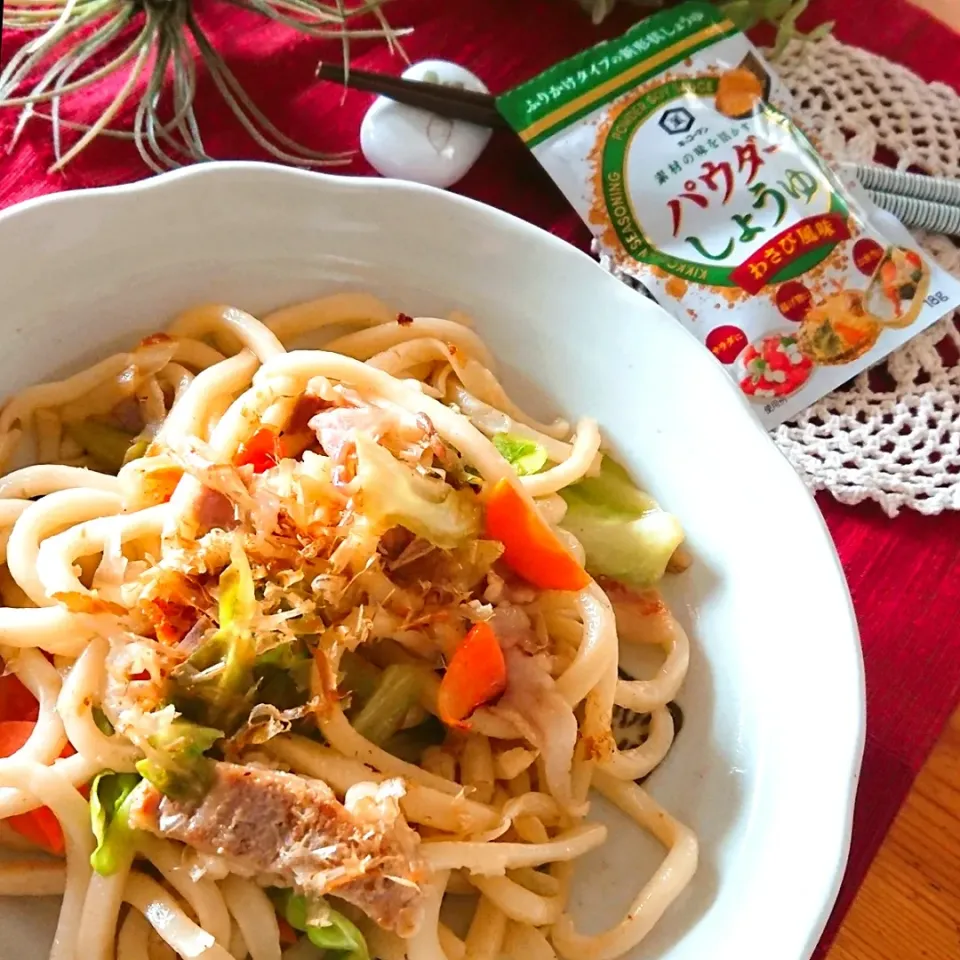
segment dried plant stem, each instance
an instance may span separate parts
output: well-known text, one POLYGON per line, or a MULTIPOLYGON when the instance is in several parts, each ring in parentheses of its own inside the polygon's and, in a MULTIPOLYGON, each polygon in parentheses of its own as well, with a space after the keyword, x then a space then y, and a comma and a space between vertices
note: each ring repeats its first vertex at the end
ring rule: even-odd
POLYGON ((257 143, 284 161, 298 165, 311 166, 320 164, 335 165, 349 162, 350 153, 326 154, 310 150, 277 129, 254 104, 225 63, 209 42, 191 15, 187 21, 193 37, 204 58, 213 80, 221 94, 233 110, 237 118, 257 143), (286 152, 283 147, 300 151, 301 156, 286 152), (282 147, 269 143, 269 136, 273 136, 282 147), (264 133, 257 129, 257 123, 263 128, 264 133))
MULTIPOLYGON (((300 166, 340 165, 349 161, 351 154, 315 151, 279 130, 256 105, 197 22, 191 0, 8 0, 3 16, 3 26, 33 34, 0 73, 0 107, 21 108, 10 147, 16 144, 31 118, 49 120, 55 161, 50 170, 59 171, 101 135, 133 140, 146 166, 157 172, 211 158, 203 144, 194 108, 197 85, 196 52, 222 98, 250 137, 275 159, 300 166), (66 98, 126 69, 130 71, 119 90, 95 120, 85 123, 62 117, 66 98), (128 100, 138 98, 130 131, 110 126, 128 100), (68 130, 80 134, 75 144, 63 151, 63 135, 68 130), (116 53, 114 47, 129 30, 132 35, 116 53), (109 52, 109 61, 96 65, 109 52), (38 109, 49 102, 49 112, 38 109)), ((392 29, 380 7, 388 0, 368 0, 363 5, 347 8, 343 0, 227 0, 234 5, 316 38, 341 37, 346 62, 351 39, 378 37, 402 53, 396 37, 410 31, 392 29), (375 15, 376 25, 354 27, 349 24, 364 14, 375 15)))
MULTIPOLYGON (((110 75, 134 58, 149 36, 145 27, 125 51, 109 62, 74 82, 64 84, 58 81, 53 90, 47 89, 57 78, 72 75, 88 60, 101 49, 126 26, 126 22, 119 22, 117 30, 110 32, 108 36, 100 42, 91 43, 87 41, 81 44, 65 65, 62 59, 51 68, 28 96, 7 98, 4 102, 4 106, 25 106, 50 100, 82 89, 110 75)), ((102 38, 99 31, 89 39, 102 38)), ((117 20, 121 19, 123 15, 118 15, 117 20)), ((107 26, 116 22, 111 20, 107 26)))
POLYGON ((61 169, 83 150, 96 136, 100 129, 108 125, 134 88, 148 56, 150 51, 149 46, 143 45, 126 82, 94 125, 79 139, 75 145, 50 167, 52 173, 61 169))
MULTIPOLYGON (((0 74, 0 89, 4 89, 15 78, 32 70, 47 52, 53 49, 56 44, 69 32, 69 17, 76 0, 68 0, 66 4, 55 22, 44 34, 27 42, 23 47, 14 54, 7 66, 0 74)), ((97 13, 89 13, 85 14, 77 14, 73 29, 80 27, 90 20, 94 19, 97 13)))
MULTIPOLYGON (((135 140, 135 134, 133 130, 124 130, 114 127, 105 127, 99 131, 99 136, 132 142, 135 140)), ((65 129, 79 132, 83 132, 91 129, 92 125, 76 121, 65 120, 61 118, 58 123, 65 129)), ((38 107, 34 112, 35 117, 53 123, 54 119, 53 114, 45 112, 38 107)))
MULTIPOLYGON (((118 36, 130 22, 130 13, 118 13, 85 41, 77 50, 77 54, 70 64, 62 70, 55 83, 51 100, 51 110, 55 119, 52 132, 55 155, 58 161, 61 155, 59 124, 61 97, 70 91, 68 85, 71 77, 88 60, 102 50, 118 36)), ((141 33, 120 57, 116 58, 112 63, 118 66, 134 57, 138 48, 146 43, 146 29, 141 33)), ((30 104, 23 112, 14 135, 15 143, 30 116, 35 102, 43 102, 38 100, 30 104)), ((84 78, 89 82, 91 76, 98 78, 95 73, 84 78)))
MULTIPOLYGON (((25 98, 19 98, 24 107, 11 139, 10 150, 14 148, 33 113, 36 104, 48 100, 52 102, 53 114, 58 114, 59 99, 73 73, 121 32, 127 21, 109 21, 88 38, 80 45, 72 58, 64 66, 60 60, 55 65, 34 88, 35 97, 23 102, 25 98), (48 93, 45 88, 55 79, 54 90, 48 93)), ((82 85, 74 85, 72 89, 80 89, 84 86, 108 75, 106 67, 84 78, 82 85)), ((53 129, 55 152, 59 149, 56 127, 53 129)), ((131 51, 130 60, 135 53, 135 45, 131 45, 131 51)), ((121 58, 117 58, 111 66, 115 67, 121 58)))
POLYGON ((141 156, 149 167, 157 172, 180 165, 181 160, 210 160, 203 146, 193 109, 193 94, 196 83, 195 65, 185 37, 184 29, 186 13, 174 23, 167 23, 161 37, 161 47, 146 95, 142 98, 135 120, 136 143, 141 156), (168 61, 173 71, 172 95, 173 117, 165 124, 158 123, 158 109, 163 93, 164 78, 168 61), (175 131, 180 139, 171 134, 175 131), (168 153, 166 147, 174 152, 168 153))

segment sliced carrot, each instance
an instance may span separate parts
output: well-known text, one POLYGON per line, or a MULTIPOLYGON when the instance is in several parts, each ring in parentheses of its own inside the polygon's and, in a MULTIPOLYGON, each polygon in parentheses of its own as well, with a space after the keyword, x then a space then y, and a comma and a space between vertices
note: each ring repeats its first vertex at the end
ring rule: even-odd
MULTIPOLYGON (((64 850, 64 841, 61 827, 56 817, 48 807, 41 807, 26 813, 7 818, 5 822, 15 831, 34 844, 55 854, 62 854, 64 850)), ((0 757, 9 757, 18 751, 27 741, 36 725, 35 722, 22 720, 7 720, 0 723, 0 757)), ((60 756, 69 756, 76 751, 68 744, 60 756)))
POLYGON ((486 504, 485 525, 487 538, 502 542, 504 549, 503 559, 514 571, 535 586, 545 589, 576 591, 589 585, 590 578, 584 569, 566 549, 533 506, 529 504, 509 479, 503 478, 495 484, 486 504))
POLYGON ((169 502, 183 474, 182 470, 176 467, 166 467, 147 471, 143 476, 143 491, 149 502, 154 503, 160 503, 169 502))
POLYGON ((236 466, 251 465, 255 473, 262 473, 276 465, 280 458, 279 439, 276 432, 266 427, 261 427, 250 438, 241 445, 234 461, 236 466))
POLYGON ((277 919, 279 931, 279 938, 281 945, 288 946, 296 943, 298 939, 298 935, 292 926, 288 923, 284 917, 278 915, 277 919))
POLYGON ((469 725, 465 721, 476 709, 501 694, 506 687, 506 667, 503 653, 493 629, 486 622, 479 622, 473 626, 458 646, 448 665, 440 686, 437 700, 440 719, 449 726, 464 727, 469 725))
POLYGON ((39 705, 36 699, 33 695, 14 674, 8 674, 0 677, 0 721, 7 721, 22 720, 35 721, 38 715, 39 705))
POLYGON ((36 721, 18 720, 11 720, 0 723, 0 757, 9 757, 18 751, 28 740, 36 725, 36 721))
POLYGON ((7 818, 5 822, 17 833, 38 847, 58 855, 63 855, 65 848, 63 834, 58 819, 48 807, 41 807, 23 814, 17 815, 7 818))

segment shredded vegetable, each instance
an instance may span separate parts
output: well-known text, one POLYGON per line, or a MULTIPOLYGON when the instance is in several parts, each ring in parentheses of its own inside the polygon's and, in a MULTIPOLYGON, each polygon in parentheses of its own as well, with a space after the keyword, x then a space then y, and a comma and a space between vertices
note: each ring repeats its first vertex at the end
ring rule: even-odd
POLYGON ((352 725, 359 734, 377 745, 382 745, 401 729, 404 720, 410 710, 418 701, 423 685, 423 669, 411 666, 396 664, 387 667, 381 675, 375 690, 360 712, 352 718, 352 725))
POLYGON ((229 732, 235 728, 251 704, 250 696, 254 688, 254 674, 257 660, 256 645, 251 626, 258 610, 252 573, 249 562, 239 541, 235 540, 231 549, 231 561, 219 578, 219 627, 209 638, 203 641, 186 662, 172 672, 174 688, 171 699, 181 713, 200 724, 217 727, 229 732))
POLYGON ((91 826, 98 843, 90 859, 91 865, 100 875, 111 875, 119 869, 124 860, 133 857, 137 831, 129 826, 129 808, 132 802, 132 793, 142 779, 136 774, 102 773, 95 778, 91 787, 90 800, 91 826))
POLYGON ((280 644, 256 657, 254 671, 257 702, 271 704, 283 710, 293 708, 302 704, 309 693, 309 681, 312 658, 302 640, 293 640, 280 644))
POLYGON ((438 718, 430 716, 422 724, 399 731, 383 744, 383 748, 389 753, 407 762, 419 764, 426 749, 443 743, 446 736, 446 730, 443 724, 438 718))
POLYGON ((339 691, 350 694, 350 707, 355 710, 361 710, 377 690, 381 674, 380 669, 369 662, 355 652, 348 650, 342 654, 339 663, 341 676, 337 686, 339 691))
POLYGON ((145 431, 133 439, 123 456, 122 465, 125 465, 133 461, 144 457, 149 449, 152 438, 149 433, 145 431))
POLYGON ((494 445, 498 451, 514 468, 518 475, 523 476, 537 473, 546 465, 548 457, 546 449, 535 441, 518 435, 504 432, 495 434, 492 439, 494 445))
POLYGON ((107 736, 113 735, 115 729, 100 707, 95 706, 91 711, 93 720, 100 732, 107 736))
POLYGON ((105 471, 116 474, 124 464, 129 450, 135 438, 116 427, 95 419, 67 421, 65 428, 68 435, 80 445, 97 463, 105 471))
POLYGON ((341 913, 324 902, 323 909, 318 909, 318 904, 308 902, 306 897, 284 891, 281 895, 283 916, 293 929, 305 933, 312 944, 328 953, 328 960, 371 960, 364 936, 358 928, 341 913), (309 916, 314 913, 322 914, 324 923, 310 922, 309 916))
POLYGON ((175 720, 165 729, 148 740, 149 755, 136 764, 137 771, 164 795, 180 799, 193 799, 201 797, 205 794, 213 775, 213 761, 204 755, 223 735, 222 731, 205 727, 183 720, 175 720))

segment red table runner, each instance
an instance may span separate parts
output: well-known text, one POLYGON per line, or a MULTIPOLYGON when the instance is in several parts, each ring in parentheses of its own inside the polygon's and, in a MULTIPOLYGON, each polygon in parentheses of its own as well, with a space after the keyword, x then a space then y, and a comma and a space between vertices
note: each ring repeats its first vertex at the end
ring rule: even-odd
MULTIPOLYGON (((908 511, 891 521, 872 503, 848 508, 823 495, 818 499, 843 561, 860 624, 867 676, 868 734, 849 865, 844 886, 820 950, 822 955, 894 816, 960 695, 960 630, 953 626, 960 588, 950 575, 960 569, 960 513, 927 518, 908 511)), ((388 7, 392 23, 416 27, 404 43, 411 60, 440 56, 469 66, 497 93, 603 37, 621 32, 637 14, 624 5, 597 31, 572 0, 397 0, 388 7)), ((339 43, 315 41, 215 0, 197 0, 199 19, 247 90, 281 129, 318 150, 355 149, 360 119, 371 97, 351 91, 342 102, 339 89, 312 80, 317 59, 339 60, 339 43)), ((801 25, 836 18, 838 38, 907 65, 927 81, 940 80, 960 88, 960 37, 903 0, 814 0, 801 25)), ((525 218, 583 247, 588 233, 552 183, 516 141, 500 133, 457 190, 525 218)), ((35 119, 12 155, 0 157, 0 207, 51 191, 132 181, 148 175, 131 145, 116 141, 95 142, 64 174, 46 174, 53 157, 46 123, 35 119)), ((209 79, 201 76, 197 110, 208 152, 223 159, 264 159, 223 106, 209 79)), ((403 65, 378 41, 356 41, 353 48, 355 66, 398 73, 403 65)), ((88 119, 100 112, 120 86, 115 79, 72 101, 72 119, 88 119)), ((11 110, 0 116, 0 144, 8 143, 15 116, 11 110)), ((4 63, 21 41, 15 34, 3 38, 4 63)), ((371 174, 361 157, 343 172, 371 174)), ((114 122, 128 124, 134 109, 127 107, 114 122)))

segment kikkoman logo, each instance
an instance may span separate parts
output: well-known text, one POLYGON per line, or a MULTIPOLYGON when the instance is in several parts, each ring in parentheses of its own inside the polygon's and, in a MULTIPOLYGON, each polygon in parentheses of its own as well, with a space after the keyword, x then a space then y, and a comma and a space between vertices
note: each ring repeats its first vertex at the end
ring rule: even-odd
POLYGON ((663 113, 659 120, 659 125, 663 130, 672 135, 682 134, 690 130, 694 123, 694 118, 690 111, 684 108, 670 108, 663 113))

